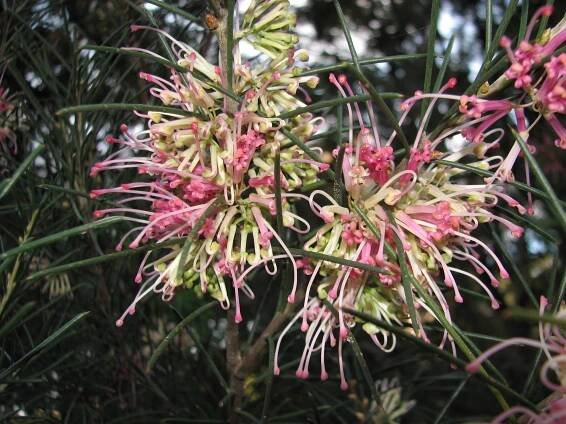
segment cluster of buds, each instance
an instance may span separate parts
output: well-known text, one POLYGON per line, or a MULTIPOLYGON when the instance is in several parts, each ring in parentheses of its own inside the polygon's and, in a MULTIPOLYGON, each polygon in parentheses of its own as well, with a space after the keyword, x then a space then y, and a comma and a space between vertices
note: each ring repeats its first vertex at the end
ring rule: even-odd
MULTIPOLYGON (((114 206, 93 212, 97 218, 115 212, 136 224, 116 246, 119 251, 126 242, 131 249, 143 243, 154 242, 157 250, 148 251, 140 265, 134 281, 141 285, 138 294, 115 324, 120 327, 128 314, 133 314, 138 302, 151 292, 158 292, 167 302, 180 287, 194 290, 198 296, 208 292, 226 310, 235 299, 235 321, 241 323, 240 294, 253 298, 255 293, 245 280, 249 273, 262 266, 271 276, 277 272, 277 260, 287 258, 292 263, 294 279, 288 302, 294 302, 297 289, 297 267, 295 259, 272 224, 277 211, 275 198, 276 160, 280 161, 280 185, 283 226, 301 234, 310 232, 310 224, 294 212, 293 202, 303 196, 298 190, 318 181, 318 174, 328 168, 327 164, 311 160, 280 131, 284 127, 303 142, 307 141, 322 121, 304 113, 289 119, 278 118, 281 114, 306 105, 295 94, 301 83, 313 88, 319 80, 315 77, 299 77, 300 69, 296 62, 309 60, 306 51, 294 50, 294 42, 284 46, 275 55, 271 49, 267 62, 242 63, 241 57, 235 56, 232 84, 227 84, 227 70, 211 64, 191 47, 158 29, 134 25, 131 30, 154 30, 170 41, 181 71, 171 69, 169 79, 141 72, 140 77, 153 85, 149 92, 164 105, 177 111, 136 113, 147 121, 147 129, 133 134, 124 124, 119 138, 108 136, 107 141, 120 147, 103 161, 92 166, 91 177, 102 171, 134 168, 146 178, 116 187, 92 190, 91 197, 114 195, 114 206), (179 243, 169 246, 166 254, 154 258, 162 243, 180 238, 179 243), (280 244, 284 253, 274 254, 274 243, 280 244), (234 93, 225 93, 232 86, 234 93)), ((243 17, 244 26, 258 36, 264 32, 273 33, 277 27, 285 28, 279 17, 289 13, 286 1, 253 3, 243 17)))
POLYGON ((296 23, 296 16, 289 11, 289 1, 285 0, 262 1, 252 0, 250 4, 247 12, 243 17, 240 28, 236 28, 235 39, 244 39, 250 43, 254 48, 271 58, 275 58, 282 53, 287 54, 289 50, 293 49, 299 38, 292 31, 296 23))
MULTIPOLYGON (((545 31, 540 39, 531 40, 532 34, 538 19, 542 16, 550 16, 553 11, 553 6, 543 6, 536 11, 525 31, 523 39, 518 42, 518 46, 513 51, 511 39, 503 36, 499 44, 505 49, 510 63, 509 67, 493 86, 497 88, 512 83, 516 91, 504 99, 494 99, 490 88, 482 94, 490 99, 474 96, 461 96, 459 100, 461 113, 478 124, 469 128, 464 134, 471 142, 478 142, 493 136, 490 146, 496 146, 503 135, 503 130, 492 126, 512 112, 518 134, 525 142, 532 153, 536 152, 536 145, 530 144, 529 135, 532 129, 541 119, 545 120, 555 133, 554 145, 562 149, 566 149, 566 129, 561 121, 566 113, 566 53, 561 52, 566 39, 566 20, 562 20, 555 28, 545 31), (531 115, 535 116, 530 125, 527 118, 531 115)), ((515 142, 503 161, 495 171, 494 177, 506 181, 514 180, 512 169, 521 152, 519 143, 515 142)), ((530 170, 525 162, 526 181, 530 186, 530 170)), ((533 213, 530 193, 528 212, 533 213)))
POLYGON ((506 50, 511 64, 504 75, 509 80, 513 81, 515 88, 521 89, 530 101, 525 105, 520 105, 521 108, 529 108, 545 118, 556 133, 557 137, 554 144, 562 149, 566 149, 566 130, 560 122, 558 116, 566 114, 566 53, 558 53, 557 51, 566 41, 566 30, 564 22, 553 30, 548 31, 541 40, 530 41, 531 35, 538 19, 542 16, 550 16, 553 11, 553 6, 543 6, 537 10, 528 26, 524 37, 513 52, 511 47, 512 43, 508 37, 503 37, 499 44, 506 50), (542 64, 542 74, 538 71, 542 64))
POLYGON ((397 424, 401 423, 407 414, 413 409, 416 404, 416 400, 405 400, 402 385, 399 377, 378 379, 374 384, 376 393, 379 397, 379 406, 375 399, 371 400, 365 397, 360 397, 355 388, 355 384, 352 384, 351 391, 348 397, 354 404, 356 420, 360 423, 366 423, 379 424, 385 422, 393 424, 397 424))
MULTIPOLYGON (((507 279, 509 274, 493 250, 483 241, 472 234, 480 225, 489 222, 499 222, 509 229, 512 235, 520 238, 524 229, 492 212, 493 207, 502 201, 524 214, 527 209, 505 193, 497 180, 472 184, 462 178, 463 169, 446 164, 457 162, 483 170, 497 169, 503 159, 499 156, 486 157, 486 153, 492 146, 484 140, 473 142, 454 152, 443 148, 445 140, 469 132, 477 120, 446 130, 434 138, 429 138, 423 127, 439 98, 462 99, 445 93, 457 84, 452 78, 436 94, 417 93, 402 104, 401 126, 417 101, 432 97, 409 153, 406 157, 396 159, 392 146, 398 134, 394 133, 387 139, 381 138, 376 116, 370 101, 364 106, 355 102, 347 105, 349 127, 347 144, 343 146, 343 159, 341 167, 344 188, 348 195, 347 204, 341 205, 329 195, 320 191, 313 192, 309 199, 313 212, 325 223, 303 247, 308 250, 379 268, 379 272, 368 272, 348 266, 332 264, 320 261, 305 268, 310 276, 303 307, 294 320, 302 319, 301 330, 306 333, 306 344, 296 376, 307 378, 311 353, 321 348, 321 380, 328 378, 324 363, 325 344, 337 345, 342 389, 348 387, 343 371, 342 347, 357 319, 343 310, 348 308, 367 313, 393 325, 408 321, 408 296, 414 298, 417 313, 415 326, 424 340, 430 341, 420 320, 424 312, 434 314, 417 292, 406 293, 402 284, 401 266, 406 264, 412 277, 437 299, 447 320, 452 321, 447 294, 447 290, 455 302, 463 303, 461 276, 475 283, 490 297, 492 309, 499 309, 499 304, 489 286, 497 287, 501 279, 507 279), (323 206, 314 201, 317 194, 326 198, 323 206), (311 296, 311 287, 319 277, 316 294, 311 296), (494 262, 497 272, 491 269, 489 262, 494 262), (487 283, 477 275, 487 275, 487 283), (467 271, 471 267, 476 273, 467 271)), ((371 324, 362 326, 379 348, 385 351, 393 351, 396 341, 394 335, 371 324)), ((355 91, 344 74, 337 77, 331 74, 329 79, 344 97, 353 96, 355 91)), ((449 341, 455 353, 453 341, 444 333, 440 346, 449 341)), ((280 371, 275 360, 275 374, 280 371)), ((361 85, 360 92, 368 91, 361 85)), ((286 335, 284 330, 278 342, 286 335)))
MULTIPOLYGON (((523 406, 515 406, 497 416, 492 423, 502 423, 513 416, 520 416, 519 422, 534 423, 543 423, 558 424, 566 421, 566 336, 563 325, 550 323, 543 324, 542 318, 549 301, 541 295, 539 312, 541 321, 539 323, 539 340, 519 337, 508 339, 493 346, 466 367, 467 371, 471 373, 476 373, 483 362, 496 353, 510 346, 528 346, 541 349, 544 353, 546 360, 540 370, 540 378, 543 385, 551 391, 551 395, 544 400, 540 406, 540 412, 533 411, 523 406), (557 382, 548 374, 554 374, 557 382)), ((559 322, 566 317, 566 310, 563 306, 553 317, 559 322)))

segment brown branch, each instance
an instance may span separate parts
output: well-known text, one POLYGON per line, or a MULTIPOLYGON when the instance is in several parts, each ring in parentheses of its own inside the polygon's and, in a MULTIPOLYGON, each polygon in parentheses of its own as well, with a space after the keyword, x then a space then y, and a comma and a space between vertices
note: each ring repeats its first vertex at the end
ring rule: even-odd
POLYGON ((294 304, 287 304, 284 309, 284 310, 277 313, 275 315, 247 352, 234 373, 240 378, 243 378, 256 370, 260 364, 262 357, 266 351, 267 345, 267 339, 278 332, 281 327, 286 323, 295 310, 295 305, 301 303, 301 299, 297 299, 294 304))

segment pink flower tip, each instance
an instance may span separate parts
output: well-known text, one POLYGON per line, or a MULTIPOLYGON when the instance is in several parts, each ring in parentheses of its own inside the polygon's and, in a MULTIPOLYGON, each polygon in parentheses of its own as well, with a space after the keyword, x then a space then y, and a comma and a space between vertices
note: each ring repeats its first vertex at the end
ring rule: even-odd
POLYGON ((337 296, 337 289, 333 288, 332 288, 328 294, 328 298, 331 300, 334 300, 337 296))
POLYGON ((278 375, 276 376, 280 375, 280 369, 279 367, 275 365, 273 371, 274 375, 278 375))
POLYGON ((309 326, 307 322, 305 321, 307 320, 303 320, 302 324, 301 325, 300 329, 302 332, 306 332, 308 330, 309 326))
POLYGON ((457 294, 454 298, 455 302, 459 303, 463 303, 463 297, 459 294, 457 294))
POLYGON ((292 293, 288 296, 288 303, 294 303, 295 301, 295 295, 296 294, 292 293))
POLYGON ((555 8, 551 5, 547 5, 542 7, 541 8, 541 12, 543 16, 549 16, 553 13, 554 9, 555 8))
POLYGON ((345 74, 340 74, 338 78, 338 82, 342 85, 346 84, 347 82, 347 78, 345 74))
POLYGON ((326 163, 320 163, 322 164, 318 165, 320 170, 323 171, 325 171, 329 169, 330 167, 330 165, 326 163))
POLYGON ((121 319, 118 319, 115 324, 117 328, 118 327, 122 327, 124 323, 125 322, 121 319))
POLYGON ((249 89, 245 94, 245 99, 249 101, 250 101, 255 97, 256 93, 254 89, 249 89))
POLYGON ((507 36, 503 36, 500 40, 500 46, 504 48, 507 48, 511 46, 511 39, 508 37, 507 36))
POLYGON ((545 296, 541 295, 540 300, 540 305, 545 309, 548 304, 548 300, 545 296))
POLYGON ((93 213, 93 217, 96 218, 100 218, 104 216, 105 215, 105 211, 99 210, 95 210, 93 213))
POLYGON ((457 84, 457 78, 453 77, 448 80, 447 85, 450 88, 454 88, 457 84))
POLYGON ((327 372, 325 371, 321 371, 320 377, 321 381, 325 381, 328 380, 329 376, 327 372))
POLYGON ((94 189, 96 190, 90 190, 89 196, 91 199, 95 199, 96 198, 101 194, 101 190, 94 189))
POLYGON ((502 269, 500 273, 501 278, 504 279, 509 279, 509 277, 510 277, 508 272, 504 269, 502 269))
POLYGON ((405 100, 407 101, 402 102, 400 106, 400 108, 403 112, 404 111, 408 110, 410 106, 411 106, 413 102, 409 100, 405 100))
POLYGON ((492 309, 496 310, 500 308, 500 304, 496 301, 494 299, 491 303, 491 305, 492 309))
POLYGON ((121 243, 115 246, 115 250, 118 251, 118 252, 123 250, 123 246, 121 243))
POLYGON ((347 382, 343 380, 340 385, 340 389, 344 391, 346 391, 348 388, 349 387, 347 382))
POLYGON ((139 242, 135 241, 134 241, 129 244, 129 248, 134 249, 135 249, 139 246, 139 242))
POLYGON ((124 123, 120 125, 120 130, 123 134, 124 133, 128 132, 128 128, 127 124, 124 124, 124 123))
POLYGON ((142 27, 141 25, 133 24, 131 24, 130 27, 131 32, 135 32, 141 29, 142 27))
POLYGON ((348 334, 348 330, 345 326, 341 326, 340 329, 340 336, 344 341, 347 338, 348 334))
POLYGON ((235 315, 235 322, 239 324, 243 319, 241 314, 240 311, 237 311, 235 315))
POLYGON ((135 283, 140 284, 142 281, 142 277, 141 273, 138 273, 135 277, 134 281, 135 283))
POLYGON ((337 83, 337 80, 334 74, 332 73, 330 73, 328 78, 330 83, 334 84, 337 83))
POLYGON ((130 315, 134 315, 136 311, 135 307, 133 306, 128 309, 128 314, 130 315))
POLYGON ((477 372, 479 369, 479 364, 475 362, 473 362, 468 364, 467 364, 465 368, 467 372, 472 374, 477 372))

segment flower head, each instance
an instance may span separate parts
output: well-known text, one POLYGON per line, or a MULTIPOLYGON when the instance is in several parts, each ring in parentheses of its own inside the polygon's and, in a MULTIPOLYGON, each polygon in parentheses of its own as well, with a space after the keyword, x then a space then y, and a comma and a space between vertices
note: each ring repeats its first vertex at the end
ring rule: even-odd
MULTIPOLYGON (((287 138, 280 130, 285 125, 297 137, 307 141, 321 121, 305 113, 284 121, 276 116, 305 105, 294 94, 301 84, 316 86, 316 79, 295 77, 298 68, 295 60, 308 60, 308 55, 292 48, 293 43, 269 57, 267 63, 242 64, 239 57, 235 59, 233 95, 226 95, 225 73, 208 62, 191 47, 160 30, 136 25, 131 29, 156 31, 169 40, 177 58, 176 64, 184 70, 172 69, 168 78, 141 72, 139 77, 151 84, 150 94, 174 111, 168 112, 152 111, 138 115, 146 120, 147 129, 133 134, 124 124, 119 138, 108 136, 108 142, 120 147, 114 153, 91 168, 91 176, 95 177, 102 171, 136 168, 143 178, 114 188, 92 190, 91 196, 111 195, 116 198, 114 207, 95 211, 96 218, 111 213, 120 213, 137 226, 125 234, 116 247, 119 251, 126 242, 131 249, 149 241, 159 245, 179 239, 159 257, 153 249, 146 254, 135 277, 141 287, 134 300, 117 322, 120 327, 128 314, 134 313, 137 303, 151 292, 159 292, 164 300, 170 300, 181 287, 194 290, 199 296, 206 292, 228 309, 232 299, 236 304, 236 322, 242 321, 240 294, 254 298, 253 290, 246 284, 246 275, 261 266, 270 274, 277 273, 277 259, 288 258, 292 264, 294 279, 288 302, 294 302, 297 288, 297 268, 295 259, 271 223, 276 214, 275 189, 275 160, 279 155, 283 225, 301 234, 310 231, 309 223, 291 210, 291 203, 300 197, 294 190, 318 180, 318 173, 326 169, 328 165, 308 159, 300 149, 289 144, 287 138), (283 254, 274 254, 274 243, 281 246, 283 254), (239 99, 235 107, 228 107, 235 98, 239 99)), ((278 14, 286 2, 253 3, 244 18, 245 29, 250 21, 254 33, 264 46, 266 33, 273 36, 274 27, 283 24, 278 14), (263 8, 268 3, 274 7, 263 8)))

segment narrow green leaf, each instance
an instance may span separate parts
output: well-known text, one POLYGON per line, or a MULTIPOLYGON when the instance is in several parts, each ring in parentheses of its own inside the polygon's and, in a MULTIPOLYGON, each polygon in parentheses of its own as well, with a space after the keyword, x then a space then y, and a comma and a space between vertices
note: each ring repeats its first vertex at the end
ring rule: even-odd
MULTIPOLYGON (((347 307, 343 307, 344 312, 348 313, 397 335, 401 338, 409 341, 421 348, 437 355, 441 358, 463 370, 466 368, 467 362, 453 356, 448 352, 441 349, 432 343, 428 343, 406 331, 403 327, 395 326, 370 315, 347 307)), ((492 386, 513 397, 534 410, 538 410, 537 406, 528 399, 504 384, 494 379, 486 373, 479 372, 471 376, 481 379, 492 386)))
MULTIPOLYGON (((354 95, 356 96, 343 97, 321 101, 302 107, 287 111, 279 115, 278 118, 283 119, 288 119, 305 113, 317 111, 322 109, 329 108, 342 104, 366 101, 371 99, 373 97, 366 95, 354 95)), ((403 95, 399 93, 385 92, 380 94, 383 99, 399 99, 403 98, 403 95)))
POLYGON ((117 252, 88 258, 81 260, 47 268, 33 273, 26 277, 26 281, 32 281, 46 276, 75 270, 79 268, 98 264, 138 254, 149 250, 163 248, 181 243, 183 240, 179 238, 174 238, 161 243, 153 243, 141 246, 135 249, 127 249, 117 252))
POLYGON ((397 134, 407 152, 410 150, 409 143, 403 131, 400 127, 397 119, 385 102, 380 94, 367 78, 361 69, 356 50, 344 15, 342 9, 338 0, 334 0, 334 5, 338 15, 340 23, 348 45, 353 64, 352 70, 360 81, 363 84, 370 94, 371 98, 375 101, 380 110, 384 113, 389 123, 397 134))
MULTIPOLYGON (((362 59, 358 61, 360 66, 382 63, 407 61, 426 58, 426 53, 417 53, 419 54, 396 55, 362 59)), ((298 76, 303 76, 320 75, 321 73, 334 72, 332 71, 346 70, 355 64, 350 61, 344 61, 339 64, 317 67, 301 72, 298 76)))
POLYGON ((510 129, 519 145, 526 159, 535 178, 542 187, 543 191, 548 195, 547 203, 562 229, 565 234, 566 232, 566 213, 563 208, 559 199, 538 163, 527 147, 525 142, 519 133, 510 126, 510 129))
MULTIPOLYGON (((348 340, 352 345, 352 346, 356 360, 361 368, 364 379, 370 391, 371 396, 376 405, 377 413, 375 417, 377 418, 377 422, 381 422, 385 416, 385 411, 382 404, 381 399, 377 391, 370 371, 361 349, 354 334, 350 331, 348 335, 348 340)), ((336 319, 338 319, 338 312, 334 306, 326 299, 322 301, 324 304, 336 319)))
POLYGON ((522 287, 534 308, 538 308, 538 303, 536 298, 533 293, 529 283, 527 282, 524 274, 519 268, 517 264, 513 258, 497 233, 492 224, 490 227, 493 239, 498 248, 499 252, 501 252, 505 259, 507 263, 511 266, 511 270, 513 274, 514 278, 518 279, 522 287))
POLYGON ((11 177, 7 178, 0 183, 0 200, 8 194, 19 178, 23 176, 25 172, 33 163, 34 159, 44 151, 45 145, 41 144, 34 149, 22 162, 15 171, 11 177))
MULTIPOLYGON (((401 271, 401 280, 411 321, 411 324, 416 335, 420 335, 420 330, 418 324, 417 315, 414 302, 410 279, 411 273, 407 263, 403 246, 401 240, 395 231, 394 238, 397 251, 397 256, 401 271)), ((390 224, 396 226, 396 220, 391 209, 386 209, 386 211, 390 224)))
POLYGON ((284 231, 283 220, 283 212, 281 190, 281 169, 280 154, 279 149, 276 152, 274 164, 274 184, 275 186, 274 191, 276 207, 276 218, 277 230, 280 235, 284 231))
POLYGON ((123 217, 117 216, 105 218, 95 221, 50 235, 37 240, 30 241, 0 254, 0 260, 3 260, 9 257, 28 251, 33 250, 66 238, 86 233, 88 231, 99 229, 123 221, 123 217))
POLYGON ((268 345, 268 350, 269 360, 267 380, 265 384, 265 390, 263 407, 261 417, 261 423, 264 423, 268 421, 269 407, 271 400, 271 394, 273 379, 273 372, 270 371, 273 370, 274 354, 274 343, 273 339, 270 335, 267 339, 268 345))
MULTIPOLYGON (((481 169, 477 167, 456 162, 438 159, 433 162, 445 165, 450 167, 457 168, 471 172, 484 177, 493 177, 494 173, 486 170, 481 169)), ((505 184, 508 184, 520 190, 527 191, 532 193, 542 198, 547 199, 549 198, 547 194, 543 191, 529 185, 515 181, 506 181, 505 184)), ((561 201, 562 205, 566 206, 566 201, 561 201)))
MULTIPOLYGON (((435 45, 436 39, 438 18, 440 6, 440 0, 432 0, 428 37, 427 38, 427 55, 425 69, 424 90, 425 94, 431 92, 432 82, 432 76, 434 64, 435 50, 435 45)), ((420 116, 422 120, 430 100, 426 99, 421 102, 421 107, 420 116)), ((445 56, 444 61, 448 60, 445 56)))
MULTIPOLYGON (((538 30, 536 36, 537 39, 540 39, 546 29, 548 22, 549 17, 543 15, 540 20, 538 30)), ((549 0, 545 1, 546 5, 551 6, 555 3, 555 0, 549 0)))
POLYGON ((387 415, 386 411, 384 409, 381 398, 377 390, 369 368, 362 351, 353 333, 350 332, 348 339, 352 346, 355 357, 360 366, 366 384, 370 391, 371 397, 375 403, 375 406, 372 417, 377 422, 385 422, 387 415))
POLYGON ((163 9, 169 11, 182 17, 192 22, 196 23, 200 23, 200 19, 196 16, 189 13, 175 6, 160 0, 145 0, 146 3, 154 4, 154 5, 158 6, 163 9))
MULTIPOLYGON (((355 202, 352 202, 352 206, 356 213, 361 217, 364 222, 368 227, 376 239, 379 240, 382 238, 378 230, 369 218, 355 202)), ((395 259, 397 258, 397 253, 390 245, 386 240, 384 246, 386 253, 390 256, 395 259)))
POLYGON ((227 89, 233 92, 234 55, 233 51, 234 47, 234 11, 235 5, 234 0, 225 0, 226 14, 226 29, 225 27, 226 35, 225 33, 226 41, 226 65, 227 89))
POLYGON ((495 51, 499 45, 499 41, 504 34, 517 8, 518 0, 510 0, 505 10, 504 15, 494 36, 490 43, 488 48, 486 48, 487 51, 485 59, 478 73, 478 77, 491 63, 491 60, 495 51))
MULTIPOLYGON (((418 294, 426 303, 432 311, 435 317, 448 332, 452 337, 454 341, 462 351, 469 361, 473 361, 475 356, 460 333, 445 317, 442 310, 438 304, 430 295, 412 275, 408 275, 418 294)), ((509 405, 499 390, 501 388, 497 385, 491 385, 488 387, 502 408, 504 410, 508 409, 509 405)), ((492 379, 482 365, 477 373, 492 379)), ((504 385, 498 381, 501 384, 506 387, 508 386, 504 385)))
POLYGON ((452 404, 460 394, 470 377, 468 375, 467 377, 463 379, 456 389, 444 405, 442 409, 436 418, 434 422, 434 424, 439 424, 446 413, 452 404))
MULTIPOLYGON (((378 274, 390 274, 390 271, 385 269, 380 268, 364 263, 341 258, 316 252, 295 248, 289 248, 289 251, 294 255, 308 257, 315 259, 321 260, 346 266, 361 269, 370 272, 378 274)), ((273 250, 278 252, 282 249, 274 247, 273 250)))
POLYGON ((536 323, 540 322, 552 324, 561 327, 562 329, 566 329, 566 319, 560 318, 553 314, 545 313, 541 315, 537 309, 530 309, 519 307, 511 307, 506 310, 505 313, 509 318, 517 320, 524 320, 536 323))
POLYGON ((36 303, 32 301, 25 304, 19 308, 12 318, 8 321, 4 323, 0 329, 0 341, 7 334, 9 334, 13 329, 17 327, 22 320, 36 307, 36 303))
POLYGON ((529 2, 527 1, 522 1, 521 8, 521 16, 518 35, 517 38, 518 40, 522 40, 526 34, 526 30, 528 23, 529 6, 529 2))
POLYGON ((20 364, 51 345, 55 344, 72 328, 79 322, 83 320, 90 312, 89 311, 78 314, 41 342, 35 346, 19 359, 17 360, 5 370, 0 373, 0 380, 2 380, 13 372, 20 364))
MULTIPOLYGON (((89 193, 83 192, 76 190, 66 188, 50 184, 40 184, 36 187, 43 189, 61 192, 75 196, 80 196, 86 198, 90 198, 90 197, 89 193)), ((91 199, 94 201, 100 200, 98 199, 91 199)))
POLYGON ((172 331, 170 331, 160 343, 149 359, 147 366, 147 371, 150 372, 159 358, 164 352, 167 347, 179 334, 183 328, 189 325, 189 324, 208 310, 217 305, 217 301, 211 301, 195 310, 188 315, 179 323, 175 327, 172 331))
POLYGON ((204 357, 207 363, 209 368, 215 376, 220 384, 225 390, 226 393, 230 393, 229 385, 226 380, 222 375, 216 364, 208 351, 201 342, 199 334, 191 327, 188 327, 187 329, 191 338, 195 343, 197 347, 204 357))
MULTIPOLYGON (((286 145, 286 147, 292 145, 296 145, 300 147, 310 158, 318 162, 324 163, 322 158, 307 145, 298 137, 294 135, 291 131, 285 128, 281 129, 282 134, 286 136, 292 143, 286 145)), ((333 170, 329 169, 324 172, 332 178, 335 178, 335 174, 333 170)))
MULTIPOLYGON (((554 259, 554 264, 547 293, 547 297, 549 300, 551 306, 549 309, 550 314, 556 318, 555 315, 558 311, 563 301, 566 291, 566 270, 563 270, 563 277, 557 293, 554 295, 553 288, 558 270, 558 266, 559 262, 558 258, 559 252, 554 259)), ((543 357, 543 350, 539 349, 529 369, 529 373, 523 387, 522 394, 528 397, 531 393, 535 382, 540 363, 543 357)))
POLYGON ((342 143, 343 117, 343 109, 342 105, 338 105, 336 115, 336 148, 338 148, 338 154, 336 158, 334 169, 335 174, 334 178, 333 187, 334 197, 337 203, 343 206, 347 206, 347 190, 342 182, 343 162, 345 153, 346 145, 342 143))
POLYGON ((161 112, 184 116, 195 116, 195 113, 189 112, 179 108, 155 105, 141 104, 117 103, 105 103, 103 104, 87 104, 67 107, 60 109, 56 112, 56 115, 61 116, 75 113, 92 112, 105 111, 122 110, 156 112, 161 112))
POLYGON ((87 50, 124 55, 146 59, 153 62, 159 63, 167 67, 172 68, 180 72, 187 72, 187 68, 184 67, 173 61, 169 60, 159 57, 140 51, 130 50, 126 48, 119 48, 110 46, 92 45, 88 44, 80 48, 83 50, 87 50))
POLYGON ((563 300, 565 299, 566 291, 566 269, 563 270, 563 274, 560 285, 559 284, 558 290, 555 296, 550 299, 551 309, 551 313, 554 314, 558 313, 563 300))
MULTIPOLYGON (((504 34, 517 8, 518 0, 510 0, 500 24, 495 34, 486 51, 485 57, 476 77, 471 85, 465 90, 465 94, 475 94, 482 85, 492 77, 501 73, 507 65, 507 59, 504 53, 497 59, 492 58, 499 44, 499 41, 504 34)), ((458 104, 454 103, 445 115, 447 118, 437 126, 437 128, 431 134, 431 138, 433 138, 452 121, 458 108, 458 104)))
POLYGON ((191 244, 198 235, 198 233, 206 221, 206 219, 222 205, 226 203, 224 202, 223 194, 214 200, 206 209, 200 216, 195 223, 193 227, 185 239, 180 255, 179 262, 180 265, 177 270, 176 277, 178 280, 182 281, 182 276, 185 271, 184 266, 189 250, 191 244))
POLYGON ((490 50, 491 47, 493 30, 492 31, 493 23, 493 9, 492 0, 486 0, 486 4, 485 37, 485 41, 486 45, 485 46, 486 52, 490 50))
POLYGON ((455 33, 450 38, 444 54, 443 63, 442 61, 441 67, 432 90, 434 93, 438 92, 441 87, 448 67, 450 62, 451 54, 455 40, 455 33))

